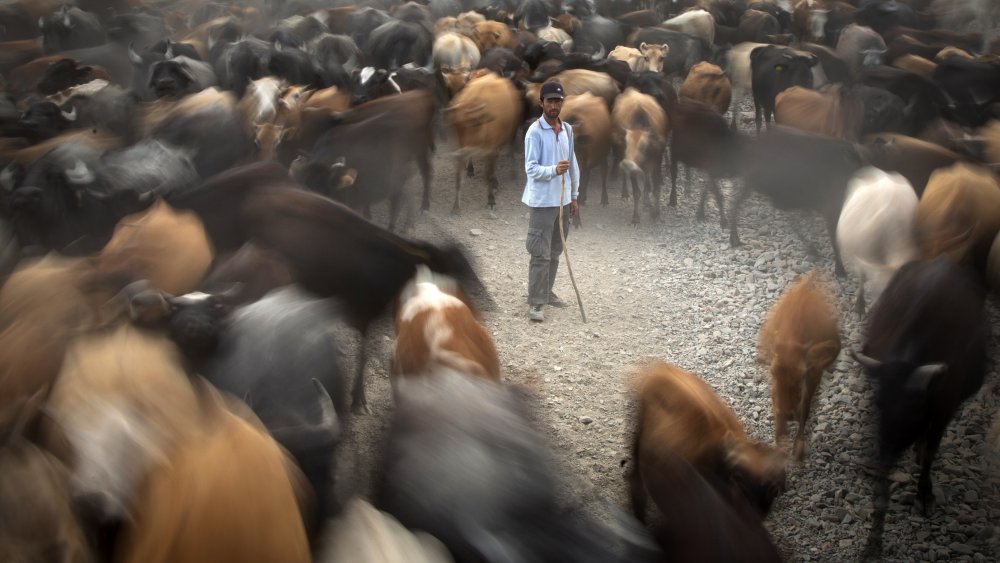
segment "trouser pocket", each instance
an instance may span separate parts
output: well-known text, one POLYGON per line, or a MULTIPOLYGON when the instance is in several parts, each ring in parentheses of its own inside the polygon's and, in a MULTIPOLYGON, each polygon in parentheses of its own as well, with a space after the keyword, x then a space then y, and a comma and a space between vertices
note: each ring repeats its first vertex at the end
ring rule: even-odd
POLYGON ((526 249, 533 257, 539 257, 548 258, 549 246, 546 240, 544 229, 538 228, 528 228, 528 231, 526 239, 526 249))

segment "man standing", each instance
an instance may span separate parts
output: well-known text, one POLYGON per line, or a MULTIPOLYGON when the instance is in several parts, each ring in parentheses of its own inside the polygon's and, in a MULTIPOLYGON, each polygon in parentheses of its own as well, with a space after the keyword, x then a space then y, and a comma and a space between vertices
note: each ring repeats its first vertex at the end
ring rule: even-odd
POLYGON ((569 221, 578 211, 579 167, 574 152, 572 127, 559 119, 564 96, 563 87, 557 82, 546 82, 541 86, 540 103, 544 114, 528 128, 525 140, 525 168, 527 179, 522 201, 531 208, 530 213, 526 247, 531 256, 529 266, 529 318, 536 323, 544 320, 543 307, 547 304, 562 308, 569 305, 554 294, 552 290, 563 246, 559 230, 559 205, 563 205, 563 230, 568 237, 569 221))

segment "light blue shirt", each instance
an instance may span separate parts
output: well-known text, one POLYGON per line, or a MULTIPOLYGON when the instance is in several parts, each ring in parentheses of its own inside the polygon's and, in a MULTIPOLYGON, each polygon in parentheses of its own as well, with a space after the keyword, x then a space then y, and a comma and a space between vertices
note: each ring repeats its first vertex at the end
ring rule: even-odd
POLYGON ((522 199, 523 203, 531 207, 558 207, 560 202, 560 190, 565 176, 565 190, 563 194, 563 206, 578 198, 580 172, 572 141, 572 127, 566 122, 562 120, 562 129, 557 137, 552 127, 542 118, 538 118, 528 129, 525 139, 525 169, 527 176, 527 181, 522 199), (570 164, 569 170, 562 176, 556 175, 556 163, 561 160, 569 160, 570 164))

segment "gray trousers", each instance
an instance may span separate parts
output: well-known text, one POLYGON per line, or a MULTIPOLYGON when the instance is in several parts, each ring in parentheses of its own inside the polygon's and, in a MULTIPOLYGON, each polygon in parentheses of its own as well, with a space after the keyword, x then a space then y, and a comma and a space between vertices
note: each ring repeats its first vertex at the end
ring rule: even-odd
MULTIPOLYGON (((560 255, 563 251, 563 244, 560 238, 558 221, 559 207, 542 207, 540 208, 531 208, 526 243, 526 248, 531 256, 529 264, 529 305, 543 305, 547 303, 552 289, 558 268, 560 255)), ((564 232, 568 238, 570 231, 569 204, 563 207, 564 232)))

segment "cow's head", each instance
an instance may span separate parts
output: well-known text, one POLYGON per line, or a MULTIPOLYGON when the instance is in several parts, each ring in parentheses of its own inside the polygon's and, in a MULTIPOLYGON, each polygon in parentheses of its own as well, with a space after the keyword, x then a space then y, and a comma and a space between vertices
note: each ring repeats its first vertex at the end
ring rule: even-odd
POLYGON ((55 136, 69 128, 76 120, 77 116, 76 109, 73 108, 67 111, 62 109, 54 103, 49 101, 42 101, 31 104, 21 117, 19 123, 34 133, 38 139, 47 139, 55 136))
POLYGON ((308 154, 301 154, 293 162, 290 167, 290 173, 294 179, 312 190, 338 201, 346 202, 351 199, 351 189, 357 177, 357 170, 347 167, 346 161, 342 156, 331 163, 311 159, 308 154))
POLYGON ((157 98, 172 97, 181 97, 189 93, 195 84, 195 80, 189 68, 183 62, 175 60, 165 60, 153 64, 150 70, 150 76, 148 84, 157 98))
POLYGON ((883 460, 894 459, 907 447, 912 444, 922 429, 921 421, 926 420, 932 389, 935 382, 947 374, 948 368, 944 363, 919 364, 904 360, 879 361, 855 350, 850 353, 864 370, 877 384, 875 401, 879 414, 879 453, 883 460))
POLYGON ((767 444, 751 440, 744 436, 735 436, 728 434, 724 440, 725 460, 726 469, 730 477, 734 495, 741 495, 763 516, 768 513, 775 498, 786 490, 786 458, 781 451, 767 444))
POLYGON ((657 72, 662 72, 662 68, 663 62, 669 53, 669 46, 666 44, 657 45, 644 43, 640 44, 639 49, 642 55, 646 60, 648 64, 648 69, 657 72))
POLYGON ((76 85, 86 83, 93 79, 93 67, 85 65, 81 66, 73 59, 66 58, 58 61, 49 66, 37 87, 39 92, 46 95, 51 95, 76 85))

